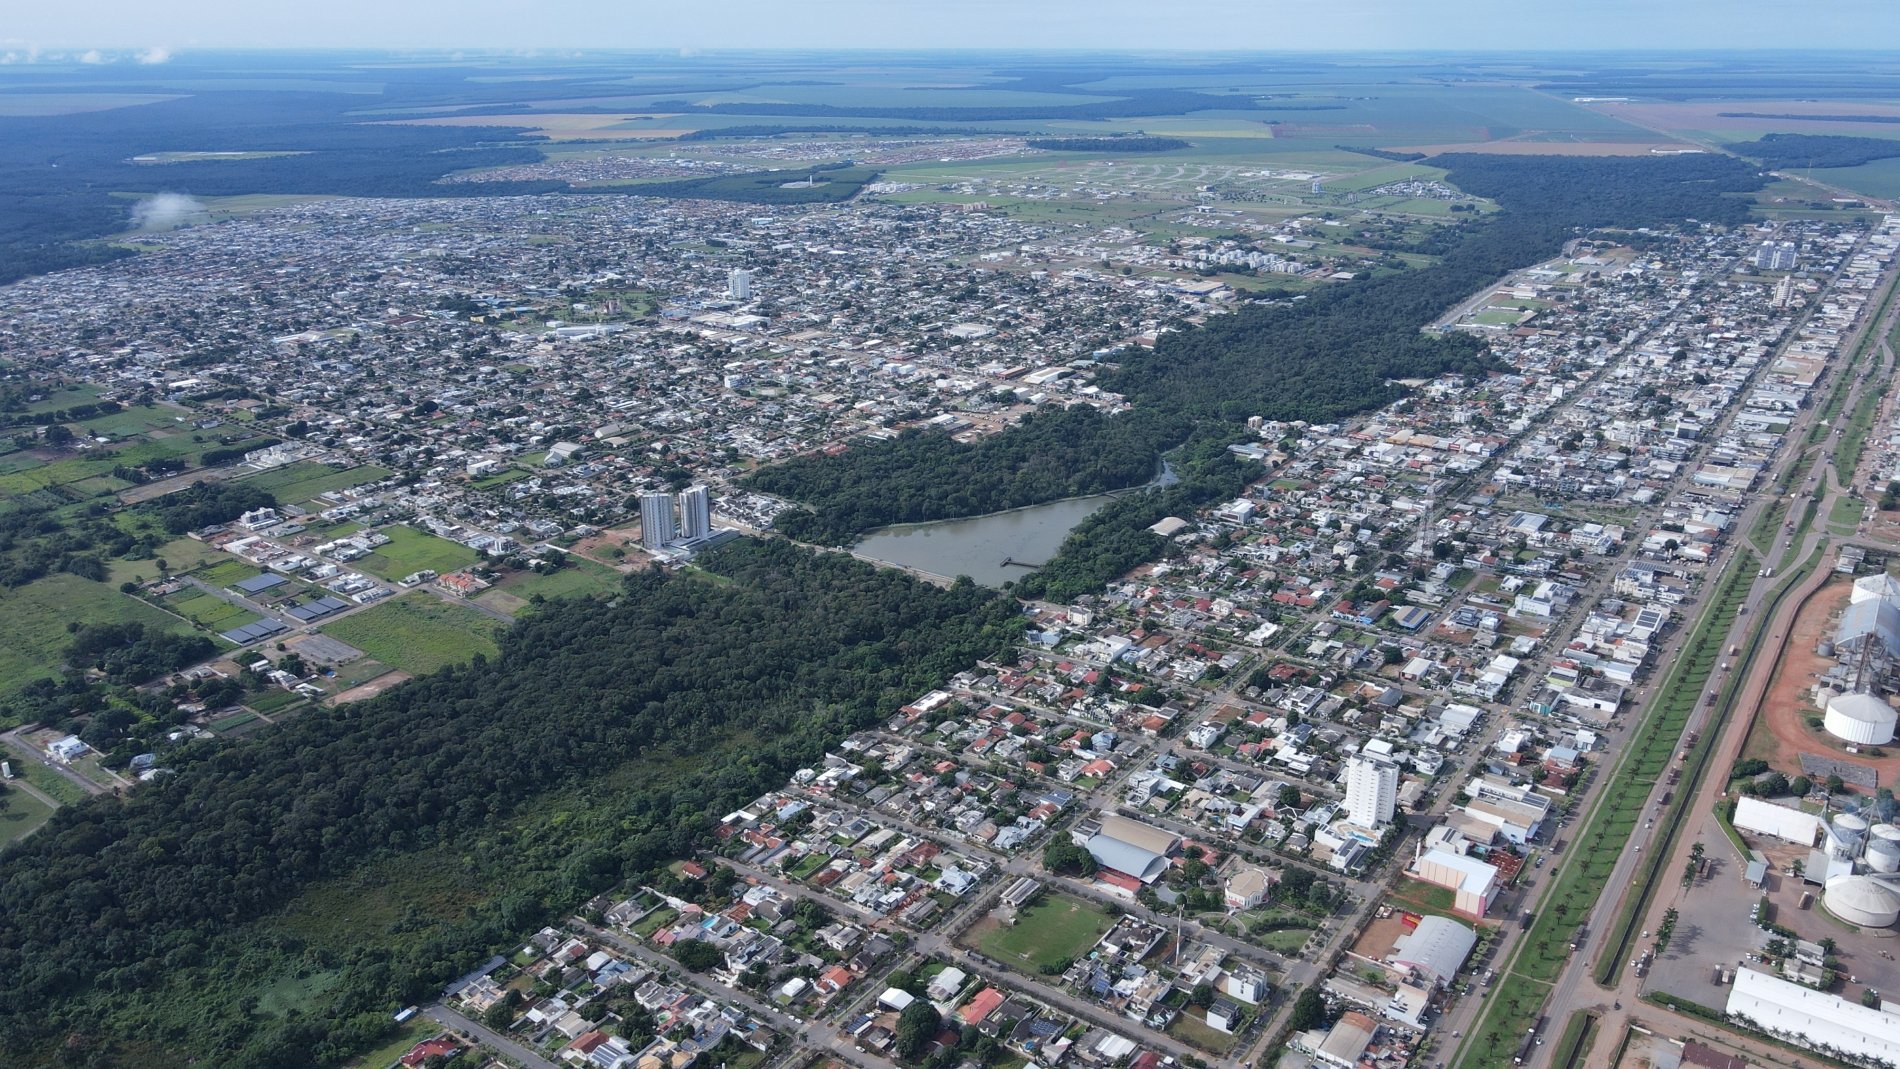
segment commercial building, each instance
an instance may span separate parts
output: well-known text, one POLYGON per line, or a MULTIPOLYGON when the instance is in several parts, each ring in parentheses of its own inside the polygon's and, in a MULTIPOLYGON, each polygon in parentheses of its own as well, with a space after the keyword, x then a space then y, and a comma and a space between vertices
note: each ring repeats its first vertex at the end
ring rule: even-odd
POLYGON ((1443 849, 1434 849, 1423 853, 1416 859, 1413 874, 1420 880, 1454 890, 1454 909, 1460 914, 1476 919, 1486 916, 1498 886, 1498 869, 1484 861, 1443 849))
POLYGON ((1129 876, 1144 883, 1150 883, 1165 871, 1169 863, 1168 856, 1179 846, 1179 838, 1172 833, 1134 820, 1117 816, 1107 816, 1101 820, 1099 826, 1082 844, 1101 867, 1129 876))
POLYGON ((1726 1007, 1727 1013, 1746 1019, 1764 1031, 1813 1047, 1829 1047, 1858 1059, 1900 1064, 1900 1013, 1872 1008, 1747 968, 1737 969, 1726 1007))
POLYGON ((1384 758, 1370 755, 1356 755, 1347 762, 1345 802, 1346 816, 1357 827, 1371 829, 1390 823, 1396 810, 1399 770, 1396 764, 1384 758))
POLYGON ((1476 945, 1476 933, 1469 927, 1444 917, 1425 915, 1411 932, 1399 938, 1387 958, 1388 962, 1395 967, 1413 972, 1438 984, 1446 984, 1456 975, 1476 945))

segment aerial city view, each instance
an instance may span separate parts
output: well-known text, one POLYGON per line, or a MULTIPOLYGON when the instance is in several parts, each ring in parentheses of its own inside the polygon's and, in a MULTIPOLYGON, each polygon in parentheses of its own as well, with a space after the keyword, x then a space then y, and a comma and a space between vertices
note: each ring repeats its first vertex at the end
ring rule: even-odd
POLYGON ((10 14, 0 29, 0 1069, 1383 1069, 1900 1067, 1900 9, 1881 2, 1522 5, 1345 0, 1320 12, 1241 3, 733 3, 664 12, 594 0, 303 6, 97 1, 10 14))

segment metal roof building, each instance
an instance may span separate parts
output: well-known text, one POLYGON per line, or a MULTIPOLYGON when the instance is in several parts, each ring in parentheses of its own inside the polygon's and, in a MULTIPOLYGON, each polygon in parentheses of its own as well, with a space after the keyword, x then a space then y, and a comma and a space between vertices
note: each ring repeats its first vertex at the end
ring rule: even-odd
POLYGON ((1857 1057, 1900 1064, 1900 1014, 1875 1009, 1743 967, 1737 970, 1726 1007, 1727 1013, 1748 1019, 1767 1032, 1796 1039, 1809 1046, 1827 1045, 1857 1057))
POLYGON ((1471 928, 1444 917, 1432 915, 1423 917, 1413 931, 1399 938, 1388 956, 1388 960, 1398 966, 1415 969, 1442 983, 1448 982, 1462 966, 1476 944, 1476 934, 1471 928))

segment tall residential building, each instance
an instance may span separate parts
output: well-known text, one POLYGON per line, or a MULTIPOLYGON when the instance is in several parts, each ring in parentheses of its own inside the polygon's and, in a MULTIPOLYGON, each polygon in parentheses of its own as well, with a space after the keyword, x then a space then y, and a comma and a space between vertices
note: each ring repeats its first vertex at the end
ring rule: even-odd
POLYGON ((689 541, 706 538, 711 534, 710 509, 710 493, 705 485, 693 485, 679 495, 680 537, 689 541))
POLYGON ((641 495, 642 545, 649 550, 656 550, 677 540, 678 534, 674 514, 673 495, 665 492, 652 492, 641 495))
POLYGON ((1383 758, 1361 754, 1350 758, 1347 765, 1345 804, 1348 818, 1353 825, 1369 830, 1391 822, 1395 814, 1400 771, 1396 764, 1383 758))
POLYGON ((738 300, 750 300, 752 275, 750 270, 742 268, 731 270, 729 275, 728 294, 731 298, 738 300))

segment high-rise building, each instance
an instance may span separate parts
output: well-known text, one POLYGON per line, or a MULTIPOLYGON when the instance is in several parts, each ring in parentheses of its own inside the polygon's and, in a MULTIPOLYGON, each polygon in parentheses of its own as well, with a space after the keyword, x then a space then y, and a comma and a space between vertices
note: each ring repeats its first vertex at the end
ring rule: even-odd
POLYGON ((679 495, 680 537, 688 541, 707 538, 711 533, 710 512, 710 493, 705 485, 693 485, 679 495))
POLYGON ((657 550, 677 540, 677 529, 674 513, 673 495, 665 492, 652 492, 641 495, 642 545, 649 550, 657 550))
POLYGON ((1353 825, 1371 830, 1390 822, 1395 814, 1400 770, 1396 764, 1381 757, 1361 754, 1348 760, 1345 805, 1348 818, 1353 825))
POLYGON ((731 270, 729 275, 728 294, 734 300, 746 300, 751 298, 751 289, 752 275, 750 270, 742 268, 731 270))

